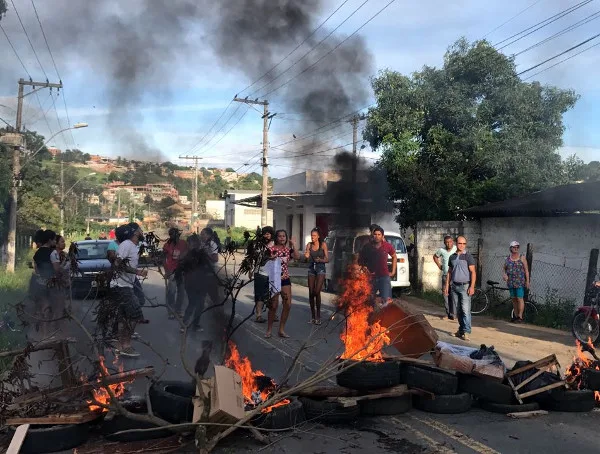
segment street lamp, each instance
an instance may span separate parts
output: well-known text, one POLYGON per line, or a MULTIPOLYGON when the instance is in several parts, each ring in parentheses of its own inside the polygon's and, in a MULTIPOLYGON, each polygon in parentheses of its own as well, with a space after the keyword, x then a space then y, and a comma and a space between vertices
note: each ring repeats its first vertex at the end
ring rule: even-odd
POLYGON ((49 139, 32 154, 23 165, 23 167, 29 163, 37 154, 38 153, 55 137, 63 132, 75 129, 79 129, 88 127, 88 123, 77 123, 72 126, 67 128, 65 128, 52 135, 49 139))
POLYGON ((87 178, 91 176, 96 175, 96 172, 92 172, 84 176, 79 179, 66 191, 64 191, 64 179, 62 161, 61 162, 61 191, 60 214, 60 235, 64 237, 64 200, 67 195, 73 190, 78 183, 87 178))

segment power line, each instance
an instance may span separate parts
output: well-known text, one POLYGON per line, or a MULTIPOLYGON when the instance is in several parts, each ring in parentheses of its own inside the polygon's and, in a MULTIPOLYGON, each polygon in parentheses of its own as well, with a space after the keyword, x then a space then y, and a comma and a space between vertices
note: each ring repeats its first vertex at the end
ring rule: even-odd
MULTIPOLYGON (((353 142, 350 142, 350 143, 343 145, 313 152, 304 154, 298 154, 293 156, 294 158, 306 156, 311 156, 331 151, 340 149, 345 148, 353 144, 353 142)), ((285 157, 275 157, 271 159, 280 159, 287 158, 285 159, 289 158, 287 156, 285 157)), ((283 150, 286 151, 288 150, 283 150)))
MULTIPOLYGON (((223 138, 227 136, 241 121, 245 116, 247 113, 249 109, 247 108, 238 119, 232 126, 229 130, 228 130, 214 143, 210 146, 214 147, 223 140, 223 138)), ((210 141, 204 146, 208 148, 210 141)), ((227 123, 226 123, 222 126, 224 127, 227 123)), ((217 136, 215 134, 215 136, 213 138, 217 136)))
POLYGON ((322 22, 301 42, 291 51, 282 59, 275 65, 261 76, 240 92, 240 94, 247 90, 253 86, 269 74, 280 65, 313 36, 314 36, 317 31, 322 28, 324 24, 328 22, 331 17, 337 13, 349 0, 345 0, 322 22))
POLYGON ((600 42, 599 42, 580 51, 548 67, 543 69, 524 79, 522 80, 528 80, 540 74, 573 58, 599 45, 600 45, 600 42))
POLYGON ((46 78, 46 80, 48 80, 48 76, 45 70, 44 69, 42 64, 35 49, 24 25, 19 14, 15 4, 13 0, 10 0, 13 6, 13 8, 20 24, 30 45, 32 50, 43 73, 46 78))
MULTIPOLYGON (((256 93, 261 91, 265 88, 270 85, 294 67, 307 56, 311 53, 318 47, 334 33, 355 14, 367 3, 371 0, 364 0, 359 6, 336 27, 314 46, 310 49, 290 66, 279 74, 266 84, 252 92, 249 96, 254 96, 256 93)), ((266 95, 261 97, 265 97, 266 95)))
POLYGON ((542 1, 543 0, 538 0, 533 3, 510 18, 506 21, 495 28, 483 36, 483 38, 487 37, 487 36, 503 27, 522 14, 530 9, 534 6, 542 1))
POLYGON ((396 0, 391 0, 379 10, 357 29, 351 34, 339 43, 328 52, 320 58, 315 62, 293 77, 284 83, 264 94, 259 97, 264 98, 278 90, 282 88, 301 75, 313 68, 325 58, 336 50, 355 35, 363 28, 368 24, 392 4, 396 0))
POLYGON ((0 28, 2 31, 7 40, 15 55, 25 72, 31 80, 32 79, 31 75, 25 66, 22 60, 17 52, 8 35, 1 24, 0 22, 0 28))
POLYGON ((518 56, 533 49, 542 45, 554 39, 567 33, 588 23, 599 18, 600 18, 600 10, 599 12, 594 13, 562 30, 550 36, 515 54, 514 53, 514 57, 518 56))
POLYGON ((560 19, 593 1, 594 0, 585 0, 556 14, 521 31, 493 45, 499 50, 501 50, 511 45, 554 22, 560 19), (507 41, 511 42, 498 48, 498 46, 506 42, 507 41), (511 41, 510 41, 512 38, 517 38, 511 41))
POLYGON ((199 140, 190 150, 191 153, 210 133, 225 114, 234 101, 232 100, 231 100, 224 110, 214 123, 213 123, 209 129, 199 140))
MULTIPOLYGON (((55 70, 60 82, 62 83, 62 79, 57 66, 47 38, 35 5, 34 0, 31 0, 32 5, 39 25, 46 45, 47 49, 49 53, 55 70)), ((62 97, 66 115, 69 127, 71 123, 66 100, 64 87, 63 89, 62 97)), ((73 134, 72 130, 69 130, 69 132, 73 146, 76 147, 76 145, 73 134)))
POLYGON ((542 62, 531 67, 518 73, 517 76, 519 76, 543 65, 548 62, 553 60, 575 49, 580 47, 593 40, 599 37, 600 33, 599 33, 589 38, 554 56, 547 59, 542 62))

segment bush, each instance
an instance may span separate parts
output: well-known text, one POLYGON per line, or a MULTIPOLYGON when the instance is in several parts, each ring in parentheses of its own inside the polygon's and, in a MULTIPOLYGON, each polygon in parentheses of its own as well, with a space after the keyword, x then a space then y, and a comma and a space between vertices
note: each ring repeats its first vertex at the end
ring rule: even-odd
POLYGON ((559 297, 556 289, 547 288, 545 297, 542 301, 536 300, 538 311, 534 324, 559 329, 570 329, 573 315, 576 307, 576 301, 569 299, 559 297))
MULTIPOLYGON (((14 349, 24 344, 25 339, 23 334, 20 330, 18 318, 14 309, 14 305, 22 301, 26 296, 30 277, 31 277, 32 270, 25 266, 19 266, 14 274, 9 274, 5 272, 0 273, 0 350, 14 349)), ((9 363, 10 357, 0 362, 0 374, 9 363)))
MULTIPOLYGON (((238 247, 242 245, 244 241, 244 232, 249 231, 252 239, 255 233, 255 229, 249 229, 242 227, 232 227, 231 229, 232 237, 232 241, 235 241, 237 243, 238 247)), ((216 227, 212 229, 218 234, 222 244, 225 245, 225 240, 227 236, 227 232, 225 228, 216 227)))

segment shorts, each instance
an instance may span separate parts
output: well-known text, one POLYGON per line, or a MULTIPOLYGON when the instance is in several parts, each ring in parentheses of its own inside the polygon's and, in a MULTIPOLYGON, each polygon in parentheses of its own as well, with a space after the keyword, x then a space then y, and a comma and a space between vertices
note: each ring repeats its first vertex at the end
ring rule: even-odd
POLYGON ((525 288, 523 287, 520 287, 516 288, 509 288, 510 297, 515 298, 524 298, 525 292, 525 288))
POLYGON ((268 276, 263 275, 256 273, 254 279, 254 298, 255 302, 265 302, 270 299, 269 290, 269 280, 268 276))
POLYGON ((326 273, 326 268, 325 263, 320 263, 312 262, 308 269, 308 274, 311 275, 325 275, 326 273))
POLYGON ((286 278, 281 280, 281 287, 287 286, 291 286, 291 282, 290 278, 286 278))
POLYGON ((390 276, 383 276, 379 277, 374 277, 372 282, 373 288, 373 294, 376 294, 379 290, 379 295, 382 299, 387 300, 392 298, 392 293, 391 280, 390 276))
POLYGON ((119 303, 119 313, 125 320, 135 322, 143 319, 143 313, 141 307, 132 287, 113 287, 111 290, 111 295, 115 302, 119 303))

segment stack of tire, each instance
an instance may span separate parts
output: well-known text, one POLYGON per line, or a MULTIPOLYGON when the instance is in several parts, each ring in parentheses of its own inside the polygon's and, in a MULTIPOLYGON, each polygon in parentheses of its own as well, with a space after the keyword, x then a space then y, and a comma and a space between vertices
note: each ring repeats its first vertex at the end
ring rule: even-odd
MULTIPOLYGON (((359 400, 357 405, 345 406, 341 403, 324 399, 316 399, 303 397, 299 398, 303 405, 307 421, 319 421, 326 424, 346 424, 355 422, 359 416, 395 415, 407 412, 412 408, 411 395, 405 395, 396 397, 387 397, 369 400, 359 400)), ((398 364, 394 361, 385 361, 383 362, 349 362, 350 366, 345 366, 337 375, 337 384, 342 387, 358 391, 365 394, 375 394, 380 390, 386 390, 399 384, 398 364)))
POLYGON ((426 391, 434 394, 433 400, 430 395, 420 394, 414 395, 413 400, 414 407, 425 412, 441 414, 457 414, 466 412, 471 409, 473 400, 470 394, 459 389, 459 381, 457 375, 442 369, 433 366, 401 362, 399 366, 399 373, 400 381, 406 384, 409 388, 426 391))

